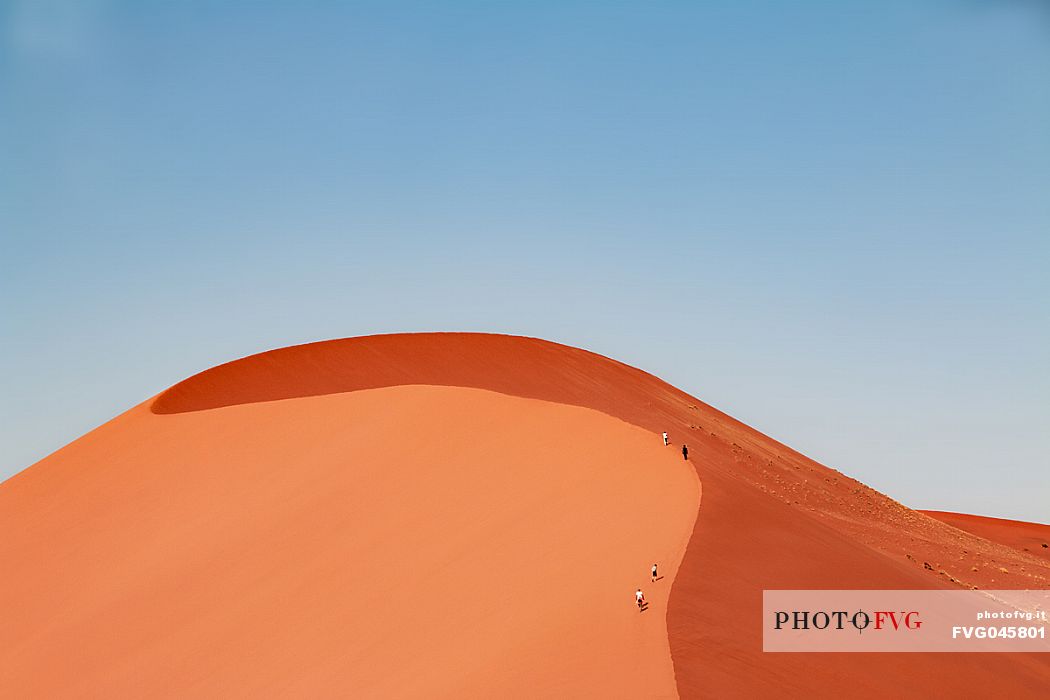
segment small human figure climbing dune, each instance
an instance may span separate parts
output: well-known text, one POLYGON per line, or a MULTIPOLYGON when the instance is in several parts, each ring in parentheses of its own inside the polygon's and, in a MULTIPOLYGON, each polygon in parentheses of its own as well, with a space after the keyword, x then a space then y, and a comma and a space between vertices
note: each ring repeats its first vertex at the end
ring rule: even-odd
POLYGON ((654 583, 658 577, 658 568, 656 563, 653 563, 651 570, 651 578, 654 583))
POLYGON ((682 449, 683 458, 684 460, 688 460, 688 448, 686 444, 683 444, 682 449))
POLYGON ((640 611, 644 611, 647 604, 645 600, 644 595, 640 588, 636 590, 636 602, 640 611))
POLYGON ((668 434, 665 430, 662 434, 662 437, 664 446, 668 446, 669 444, 669 439, 668 434))

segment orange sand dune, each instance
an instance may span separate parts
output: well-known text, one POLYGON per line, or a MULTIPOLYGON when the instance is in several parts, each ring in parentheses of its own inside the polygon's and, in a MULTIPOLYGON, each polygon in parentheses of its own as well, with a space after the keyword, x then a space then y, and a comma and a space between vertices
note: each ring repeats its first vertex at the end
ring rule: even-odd
POLYGON ((991 541, 1003 544, 1050 561, 1050 525, 949 512, 923 510, 922 513, 957 528, 991 541))
POLYGON ((1043 697, 1050 682, 1048 655, 990 654, 763 654, 760 635, 761 591, 770 588, 1049 588, 1050 567, 1023 552, 929 518, 799 454, 646 373, 592 353, 534 339, 480 334, 418 334, 358 338, 280 349, 221 365, 182 382, 0 485, 0 527, 16 535, 0 551, 16 572, 0 585, 0 614, 10 619, 0 643, 16 651, 0 661, 0 683, 38 693, 221 695, 341 695, 499 697, 771 697, 1043 697), (643 583, 653 606, 641 615, 611 592, 643 583), (702 506, 677 451, 684 440, 703 490, 702 506), (651 587, 644 573, 651 557, 667 565, 668 578, 651 587), (660 430, 670 431, 673 448, 658 446, 660 430), (578 507, 579 519, 559 520, 578 507))
POLYGON ((462 388, 407 386, 233 407, 158 419, 141 406, 4 487, 2 529, 16 535, 0 544, 1 559, 16 563, 0 585, 5 623, 0 632, 0 686, 14 697, 254 697, 276 695, 299 697, 576 697, 593 692, 606 697, 676 697, 665 619, 667 595, 696 517, 699 491, 696 473, 644 430, 592 410, 462 388), (639 585, 647 590, 651 608, 639 614, 633 595, 639 585), (664 580, 649 585, 651 560, 662 563, 664 580))

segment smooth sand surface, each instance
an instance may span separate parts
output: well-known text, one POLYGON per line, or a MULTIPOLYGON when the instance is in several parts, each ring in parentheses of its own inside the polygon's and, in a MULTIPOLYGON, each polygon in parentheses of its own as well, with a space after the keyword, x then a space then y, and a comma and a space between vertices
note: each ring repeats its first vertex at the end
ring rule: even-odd
POLYGON ((923 513, 944 523, 986 539, 1006 545, 1046 560, 1050 560, 1050 525, 942 511, 924 511, 923 513))
POLYGON ((9 697, 455 697, 677 697, 666 627, 667 598, 696 517, 700 487, 695 472, 649 432, 593 410, 467 388, 406 386, 244 405, 165 417, 137 408, 0 487, 0 560, 6 564, 0 587, 0 694, 9 697), (634 589, 642 587, 651 605, 642 614, 634 604, 634 589), (655 560, 664 579, 650 584, 649 568, 655 560))
MULTIPOLYGON (((450 333, 375 336, 323 342, 271 351, 211 368, 174 386, 148 405, 157 419, 130 432, 120 417, 1 486, 0 501, 10 502, 12 483, 36 499, 32 508, 4 522, 5 532, 26 529, 37 519, 76 531, 82 518, 64 516, 77 488, 75 475, 92 461, 78 456, 102 440, 121 443, 120 454, 160 440, 176 444, 170 433, 185 421, 204 421, 198 430, 221 442, 229 430, 208 418, 224 412, 366 389, 417 384, 470 387, 597 410, 650 432, 654 441, 667 429, 673 444, 666 452, 675 460, 682 442, 690 444, 690 463, 702 481, 703 499, 667 605, 667 635, 678 693, 685 698, 807 697, 816 698, 1045 697, 1050 683, 1050 654, 763 654, 758 625, 764 588, 864 589, 1050 588, 1050 564, 1016 548, 946 524, 907 507, 841 473, 817 463, 645 372, 596 354, 540 340, 499 335, 450 333)), ((166 482, 167 497, 150 496, 137 514, 120 520, 128 528, 140 528, 158 518, 157 503, 169 498, 185 504, 173 514, 192 521, 200 506, 174 477, 166 482)), ((215 483, 242 483, 236 473, 252 468, 234 453, 217 460, 204 453, 179 464, 212 463, 215 483)), ((25 595, 36 601, 45 571, 65 572, 49 559, 34 559, 21 570, 33 573, 25 595)), ((602 686, 569 693, 517 689, 535 697, 603 697, 602 686)), ((22 614, 19 629, 46 636, 39 608, 22 614)), ((110 491, 144 487, 127 485, 128 466, 113 469, 110 491)), ((574 654, 578 639, 566 624, 558 653, 574 654)), ((219 508, 236 493, 204 489, 203 496, 219 508)), ((244 453, 260 451, 281 424, 254 435, 261 444, 244 453)), ((113 534, 88 539, 102 558, 113 534)), ((247 535, 228 553, 263 545, 247 535)), ((163 541, 142 544, 163 562, 163 541)), ((151 462, 136 457, 134 468, 151 470, 151 462)), ((420 653, 439 654, 436 642, 420 653)), ((287 459, 303 459, 295 449, 288 450, 287 459)), ((140 642, 150 640, 150 629, 142 629, 140 642)), ((498 673, 519 673, 502 664, 498 673)), ((527 546, 526 533, 513 546, 527 546)), ((18 541, 38 542, 31 533, 18 541)), ((16 551, 14 562, 31 555, 16 551)), ((114 594, 114 606, 128 598, 114 594)), ((259 518, 267 512, 259 502, 259 518)))

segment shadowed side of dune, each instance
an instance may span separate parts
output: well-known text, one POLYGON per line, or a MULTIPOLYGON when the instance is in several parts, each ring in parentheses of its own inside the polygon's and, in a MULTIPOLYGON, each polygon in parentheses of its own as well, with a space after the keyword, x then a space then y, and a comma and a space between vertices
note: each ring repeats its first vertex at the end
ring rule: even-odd
POLYGON ((653 389, 654 377, 603 356, 541 340, 489 334, 435 333, 382 335, 327 341, 268 351, 209 369, 181 382, 160 394, 152 403, 152 410, 159 414, 181 413, 225 406, 411 384, 425 384, 482 388, 512 395, 585 406, 600 402, 612 416, 631 409, 631 403, 653 389))

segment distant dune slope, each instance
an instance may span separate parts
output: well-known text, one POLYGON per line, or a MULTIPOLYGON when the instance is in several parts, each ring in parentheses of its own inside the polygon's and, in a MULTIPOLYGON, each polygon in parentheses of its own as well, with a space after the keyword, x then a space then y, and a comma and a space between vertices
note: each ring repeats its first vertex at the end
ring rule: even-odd
MULTIPOLYGON (((144 434, 132 438, 123 433, 121 416, 0 487, 0 502, 11 499, 13 485, 39 495, 35 511, 44 521, 58 517, 44 505, 69 489, 70 474, 79 469, 76 453, 104 440, 135 446, 192 419, 208 422, 231 411, 283 405, 366 389, 411 385, 465 387, 593 409, 653 433, 668 429, 675 446, 666 451, 674 456, 684 440, 690 445, 691 463, 702 481, 703 500, 667 605, 667 636, 678 693, 683 697, 842 697, 964 697, 990 693, 1010 698, 1043 697, 1050 682, 1050 660, 1044 655, 762 654, 758 622, 763 588, 949 588, 953 587, 1050 588, 1050 566, 1017 549, 968 533, 909 509, 838 472, 822 466, 648 374, 599 355, 535 339, 493 335, 452 333, 373 336, 291 347, 245 358, 200 373, 162 393, 149 406, 153 413, 144 434)), ((238 460, 223 459, 216 468, 244 468, 238 460)), ((144 505, 140 517, 149 520, 156 504, 144 505)), ((588 446, 594 437, 582 432, 574 438, 588 446)), ((264 447, 272 437, 265 430, 257 438, 264 447)), ((184 515, 191 519, 197 506, 185 505, 184 515)), ((411 450, 412 436, 406 433, 401 442, 411 450)), ((227 495, 211 495, 220 505, 227 495)))
POLYGON ((1048 561, 1050 561, 1050 525, 949 512, 923 510, 922 513, 957 528, 991 541, 1006 545, 1048 561))
POLYGON ((0 559, 10 564, 0 582, 0 694, 10 697, 581 697, 676 697, 666 626, 666 600, 696 517, 700 488, 694 471, 659 445, 650 433, 593 410, 457 387, 404 386, 257 404, 157 418, 142 407, 123 416, 89 439, 72 445, 0 491, 0 559), (639 585, 649 593, 650 609, 640 613, 633 603, 639 585), (662 564, 663 581, 648 583, 652 561, 662 564))

